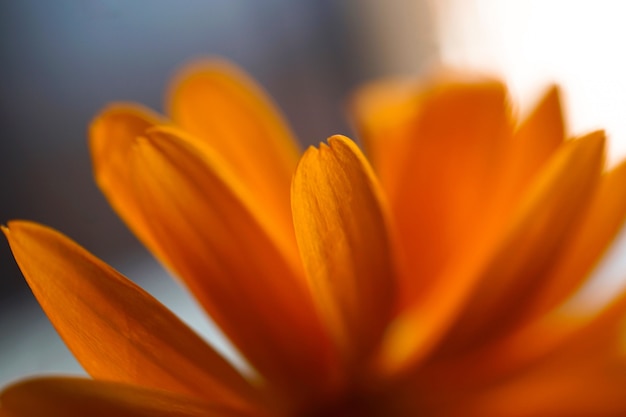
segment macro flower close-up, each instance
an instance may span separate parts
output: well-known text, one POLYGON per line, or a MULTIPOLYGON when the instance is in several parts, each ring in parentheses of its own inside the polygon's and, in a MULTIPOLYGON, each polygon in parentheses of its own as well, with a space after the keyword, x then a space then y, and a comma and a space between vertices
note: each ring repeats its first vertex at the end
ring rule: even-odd
POLYGON ((61 233, 31 221, 11 221, 3 229, 17 262, 41 307, 90 378, 50 376, 26 379, 5 387, 0 396, 0 417, 63 416, 214 416, 285 417, 358 416, 497 417, 626 416, 626 347, 624 335, 626 292, 594 305, 578 296, 622 227, 626 213, 626 163, 606 167, 604 132, 598 131, 572 138, 565 125, 558 88, 548 88, 533 110, 521 117, 502 81, 474 74, 440 73, 419 81, 392 79, 371 83, 356 91, 349 104, 359 143, 339 134, 301 153, 288 125, 262 89, 235 65, 218 59, 189 64, 175 79, 168 93, 166 117, 136 104, 114 103, 97 115, 90 126, 89 141, 96 182, 111 205, 137 237, 190 291, 248 365, 235 367, 156 299, 61 233))

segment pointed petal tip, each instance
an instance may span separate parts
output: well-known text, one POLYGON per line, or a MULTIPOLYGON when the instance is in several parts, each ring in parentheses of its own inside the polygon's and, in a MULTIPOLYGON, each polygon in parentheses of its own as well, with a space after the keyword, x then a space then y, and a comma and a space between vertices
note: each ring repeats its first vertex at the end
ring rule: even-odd
POLYGON ((28 239, 29 233, 38 228, 44 230, 49 228, 35 222, 24 220, 9 220, 6 225, 0 225, 0 228, 8 242, 12 252, 15 253, 16 245, 20 245, 24 238, 28 239))
POLYGON ((562 124, 563 110, 563 104, 561 90, 558 84, 553 83, 549 85, 545 88, 541 97, 535 108, 535 111, 543 109, 545 111, 546 108, 549 109, 546 113, 550 118, 558 118, 562 124))
POLYGON ((23 224, 31 223, 33 222, 22 220, 11 220, 7 221, 6 225, 0 225, 0 228, 9 242, 10 242, 13 237, 13 232, 20 229, 23 224))
POLYGON ((558 100, 560 103, 561 97, 561 89, 559 85, 555 83, 554 83, 547 86, 545 95, 547 98, 554 99, 558 100))
POLYGON ((575 139, 576 142, 580 142, 580 152, 590 153, 597 154, 602 154, 606 153, 606 134, 604 130, 597 130, 589 133, 580 137, 575 139))
POLYGON ((16 220, 9 220, 6 225, 0 225, 0 228, 7 238, 10 239, 10 236, 14 238, 16 235, 23 235, 24 232, 29 233, 27 232, 38 230, 45 232, 55 232, 51 228, 36 222, 28 220, 16 220))

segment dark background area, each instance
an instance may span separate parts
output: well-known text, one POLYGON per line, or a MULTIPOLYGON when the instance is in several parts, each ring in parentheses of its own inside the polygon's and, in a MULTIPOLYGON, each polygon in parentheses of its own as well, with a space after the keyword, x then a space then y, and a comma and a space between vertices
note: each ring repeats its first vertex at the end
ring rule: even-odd
MULTIPOLYGON (((0 222, 4 224, 11 219, 31 219, 59 229, 114 266, 123 257, 148 255, 108 206, 92 179, 86 136, 89 120, 110 101, 137 101, 161 112, 164 92, 171 77, 182 64, 196 57, 216 55, 227 57, 243 67, 265 87, 283 110, 303 144, 318 143, 334 133, 353 135, 346 120, 345 103, 349 92, 361 82, 388 72, 414 70, 429 59, 435 48, 428 38, 416 43, 409 61, 389 59, 390 47, 375 32, 405 30, 398 24, 388 24, 389 16, 378 19, 379 8, 372 1, 290 0, 245 1, 241 0, 106 0, 0 1, 0 222)), ((33 303, 4 239, 0 239, 0 306, 9 307, 16 303, 33 303)), ((430 31, 428 9, 412 17, 408 27, 411 31, 430 31)))

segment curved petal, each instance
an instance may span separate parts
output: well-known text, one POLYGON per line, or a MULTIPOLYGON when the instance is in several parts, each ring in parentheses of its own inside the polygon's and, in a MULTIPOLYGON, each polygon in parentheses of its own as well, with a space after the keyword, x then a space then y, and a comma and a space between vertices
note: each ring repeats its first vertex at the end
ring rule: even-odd
POLYGON ((15 221, 3 229, 17 262, 34 294, 56 329, 74 355, 86 371, 95 378, 129 383, 176 392, 241 407, 249 403, 255 395, 250 385, 238 374, 236 370, 172 313, 144 291, 63 235, 49 228, 31 222, 15 221))
POLYGON ((129 162, 132 169, 131 178, 135 191, 134 196, 155 239, 157 251, 164 261, 181 276, 218 325, 251 363, 264 377, 290 391, 306 391, 312 385, 322 384, 329 371, 328 356, 329 341, 322 328, 306 286, 299 260, 289 258, 282 249, 290 243, 277 241, 271 230, 279 226, 273 223, 271 215, 255 206, 255 202, 219 157, 208 147, 202 148, 175 128, 153 128, 137 142, 129 162))
POLYGON ((7 410, 14 417, 38 417, 42 416, 55 417, 85 416, 120 417, 241 417, 257 415, 257 413, 243 414, 229 410, 223 407, 205 403, 196 399, 162 391, 151 390, 136 386, 78 378, 59 378, 50 377, 27 380, 17 383, 6 388, 0 394, 3 411, 7 410))
POLYGON ((345 137, 335 136, 329 139, 329 146, 322 144, 319 149, 311 148, 304 154, 294 177, 292 189, 292 204, 296 234, 311 289, 318 307, 333 335, 337 344, 349 360, 361 364, 377 345, 387 325, 394 307, 396 281, 394 260, 385 214, 381 205, 381 198, 377 182, 369 165, 355 144, 345 137))
POLYGON ((169 113, 174 121, 185 130, 211 146, 232 168, 234 172, 258 199, 258 203, 267 206, 268 212, 274 213, 276 220, 282 222, 281 229, 293 236, 289 198, 290 182, 298 160, 299 152, 296 142, 286 123, 265 92, 240 69, 233 64, 223 60, 214 59, 193 63, 182 70, 172 87, 169 102, 169 113))
POLYGON ((135 139, 144 134, 148 129, 163 122, 158 115, 139 105, 122 103, 111 105, 102 111, 92 122, 89 129, 89 142, 95 178, 98 185, 115 211, 123 218, 126 223, 147 247, 154 247, 153 237, 134 195, 134 190, 131 185, 128 156, 132 149, 135 139))
POLYGON ((388 372, 399 372, 406 368, 406 362, 416 362, 436 345, 442 347, 440 354, 460 349, 468 343, 486 343, 487 333, 491 337, 512 321, 511 314, 517 314, 551 266, 552 256, 558 252, 587 205, 600 176, 604 136, 597 133, 569 143, 556 155, 526 196, 508 228, 485 245, 468 248, 459 262, 451 266, 436 288, 426 300, 398 318, 388 338, 383 356, 388 372), (440 338, 447 334, 450 338, 443 343, 440 338))

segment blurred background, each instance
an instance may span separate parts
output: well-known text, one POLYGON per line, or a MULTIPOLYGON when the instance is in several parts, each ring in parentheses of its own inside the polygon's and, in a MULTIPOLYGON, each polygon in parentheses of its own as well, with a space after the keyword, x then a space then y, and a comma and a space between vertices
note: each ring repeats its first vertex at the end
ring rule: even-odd
MULTIPOLYGON (((36 0, 0 1, 0 223, 19 217, 42 222, 62 231, 142 285, 206 335, 216 333, 184 292, 166 275, 117 218, 93 183, 85 133, 90 119, 110 101, 136 101, 160 111, 169 79, 182 64, 196 57, 215 55, 227 57, 243 67, 267 89, 287 116, 304 147, 338 133, 352 135, 345 111, 347 95, 361 83, 381 76, 419 74, 441 64, 475 68, 500 75, 510 82, 524 112, 548 83, 557 82, 564 87, 571 132, 580 132, 604 126, 610 134, 611 162, 626 154, 626 83, 622 80, 626 67, 621 51, 626 29, 620 1, 511 0, 343 0, 270 0, 256 1, 234 0, 60 0, 49 2, 36 0)), ((0 384, 23 375, 42 372, 81 372, 46 320, 17 269, 4 239, 0 239, 0 384)), ((611 254, 611 267, 599 272, 614 277, 619 256, 611 254)))

